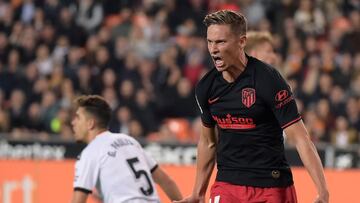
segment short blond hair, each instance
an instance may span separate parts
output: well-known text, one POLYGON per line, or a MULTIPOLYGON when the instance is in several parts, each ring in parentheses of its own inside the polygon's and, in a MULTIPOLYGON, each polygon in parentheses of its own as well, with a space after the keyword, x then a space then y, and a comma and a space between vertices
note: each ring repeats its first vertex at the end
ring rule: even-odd
POLYGON ((247 29, 247 20, 245 16, 242 13, 234 11, 228 10, 222 10, 206 15, 203 21, 204 25, 208 27, 212 25, 230 25, 232 32, 238 35, 246 35, 247 29))
POLYGON ((266 42, 271 43, 269 44, 273 45, 273 38, 271 34, 269 32, 265 31, 251 31, 246 34, 247 39, 245 48, 245 52, 248 53, 250 52, 258 46, 266 42))

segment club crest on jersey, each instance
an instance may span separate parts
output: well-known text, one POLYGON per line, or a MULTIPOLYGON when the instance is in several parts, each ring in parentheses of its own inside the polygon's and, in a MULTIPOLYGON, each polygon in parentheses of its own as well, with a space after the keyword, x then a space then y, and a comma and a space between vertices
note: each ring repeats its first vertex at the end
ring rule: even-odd
POLYGON ((245 88, 243 89, 242 90, 242 103, 248 108, 249 108, 255 103, 256 99, 256 93, 254 88, 245 88))

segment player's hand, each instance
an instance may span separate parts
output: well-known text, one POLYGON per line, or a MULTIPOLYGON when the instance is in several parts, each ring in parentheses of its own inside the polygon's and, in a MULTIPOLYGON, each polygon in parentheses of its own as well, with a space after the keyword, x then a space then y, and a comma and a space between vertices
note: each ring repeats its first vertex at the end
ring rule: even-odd
POLYGON ((188 197, 187 197, 181 200, 177 201, 173 201, 173 203, 205 203, 205 202, 204 198, 203 198, 192 196, 188 197))
POLYGON ((316 203, 329 203, 329 194, 327 193, 319 195, 318 195, 315 201, 313 202, 316 203))

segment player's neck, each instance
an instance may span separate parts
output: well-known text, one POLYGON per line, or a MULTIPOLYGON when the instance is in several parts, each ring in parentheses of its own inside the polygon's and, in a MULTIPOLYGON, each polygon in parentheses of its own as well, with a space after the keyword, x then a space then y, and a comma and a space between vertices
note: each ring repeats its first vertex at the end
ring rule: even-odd
POLYGON ((230 83, 235 81, 239 76, 243 71, 244 73, 247 63, 248 59, 247 58, 244 52, 240 55, 238 62, 235 64, 240 64, 235 66, 228 68, 228 70, 222 72, 223 77, 226 81, 230 83))
POLYGON ((108 130, 106 129, 96 129, 89 131, 86 142, 89 143, 93 140, 95 139, 95 137, 108 130))

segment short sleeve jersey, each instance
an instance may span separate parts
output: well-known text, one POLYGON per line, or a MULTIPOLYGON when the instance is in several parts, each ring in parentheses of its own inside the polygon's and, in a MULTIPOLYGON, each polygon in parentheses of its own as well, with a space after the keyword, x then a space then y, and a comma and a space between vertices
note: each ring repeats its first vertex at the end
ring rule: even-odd
POLYGON ((217 165, 218 169, 217 180, 235 184, 259 187, 281 187, 293 184, 292 175, 284 154, 283 134, 282 130, 301 119, 293 96, 289 86, 282 77, 277 70, 255 58, 247 56, 248 62, 245 69, 234 82, 230 83, 225 80, 220 72, 215 69, 210 70, 199 82, 196 87, 196 98, 201 114, 202 124, 208 127, 218 127, 219 137, 217 148, 217 165))
POLYGON ((97 136, 82 152, 75 166, 74 189, 90 193, 95 187, 106 203, 115 203, 132 202, 136 203, 155 202, 160 202, 157 193, 154 182, 151 176, 151 172, 158 166, 154 159, 148 156, 137 141, 131 137, 124 134, 115 134, 107 131, 97 136))

